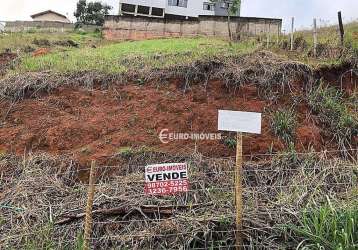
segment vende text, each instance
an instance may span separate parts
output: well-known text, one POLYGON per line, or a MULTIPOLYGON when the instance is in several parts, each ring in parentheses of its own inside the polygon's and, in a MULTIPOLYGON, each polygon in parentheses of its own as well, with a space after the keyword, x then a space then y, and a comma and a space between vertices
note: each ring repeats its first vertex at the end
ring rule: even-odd
POLYGON ((189 185, 188 178, 187 165, 182 163, 174 163, 170 164, 166 164, 152 165, 146 167, 145 172, 145 177, 146 181, 145 188, 145 193, 152 195, 168 195, 177 193, 182 192, 187 192, 189 185))

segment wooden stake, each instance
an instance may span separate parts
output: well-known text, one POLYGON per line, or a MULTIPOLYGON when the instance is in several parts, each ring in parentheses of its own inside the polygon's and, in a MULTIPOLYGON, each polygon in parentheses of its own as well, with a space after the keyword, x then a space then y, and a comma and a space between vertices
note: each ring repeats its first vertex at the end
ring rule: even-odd
POLYGON ((269 49, 270 43, 270 34, 268 33, 266 38, 267 42, 266 40, 266 45, 267 49, 269 49))
POLYGON ((241 249, 243 244, 242 233, 243 204, 242 197, 242 160, 243 162, 242 155, 242 133, 238 132, 237 135, 237 147, 236 158, 235 179, 235 192, 236 214, 236 245, 236 249, 241 249))
POLYGON ((291 30, 291 45, 290 50, 293 51, 294 45, 294 17, 292 17, 291 30))
POLYGON ((344 45, 344 34, 345 34, 342 18, 342 14, 340 10, 338 13, 339 28, 340 32, 341 44, 342 48, 344 45))
POLYGON ((277 45, 281 44, 280 43, 281 29, 281 25, 278 25, 277 36, 277 45))
POLYGON ((318 41, 317 36, 317 22, 316 18, 314 18, 313 23, 313 35, 314 49, 313 51, 314 57, 317 57, 317 45, 318 41))
POLYGON ((95 189, 95 174, 96 162, 92 161, 91 165, 89 182, 88 191, 87 202, 85 220, 84 239, 83 250, 89 250, 91 234, 92 234, 92 224, 93 220, 92 215, 93 204, 95 189))
POLYGON ((228 14, 227 21, 228 25, 229 41, 229 45, 232 46, 232 39, 233 41, 232 37, 231 24, 231 16, 229 8, 228 10, 228 14))

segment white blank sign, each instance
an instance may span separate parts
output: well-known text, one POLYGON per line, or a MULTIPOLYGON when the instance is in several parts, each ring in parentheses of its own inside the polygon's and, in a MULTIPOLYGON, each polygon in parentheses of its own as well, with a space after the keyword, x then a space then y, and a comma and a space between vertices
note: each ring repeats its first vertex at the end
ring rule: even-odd
POLYGON ((248 133, 261 134, 261 113, 245 112, 237 111, 219 110, 218 121, 218 131, 231 131, 248 133))

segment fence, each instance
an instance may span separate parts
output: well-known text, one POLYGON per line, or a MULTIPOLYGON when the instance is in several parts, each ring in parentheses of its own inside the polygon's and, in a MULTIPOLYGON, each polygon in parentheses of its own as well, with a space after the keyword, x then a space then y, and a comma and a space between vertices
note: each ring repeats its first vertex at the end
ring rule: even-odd
MULTIPOLYGON (((177 20, 145 17, 125 16, 105 16, 104 33, 106 39, 113 40, 125 40, 127 39, 136 40, 156 38, 167 37, 190 37, 203 35, 204 36, 212 36, 225 38, 229 38, 229 32, 227 20, 227 17, 217 16, 199 16, 199 18, 195 20, 177 20)), ((251 17, 232 17, 231 28, 234 39, 238 39, 242 36, 259 36, 269 34, 272 36, 277 37, 281 34, 282 20, 280 19, 261 18, 251 17)))
MULTIPOLYGON (((123 157, 127 160, 120 165, 100 166, 97 170, 97 179, 93 210, 93 233, 91 239, 91 246, 96 249, 120 248, 161 249, 230 249, 236 247, 235 242, 236 229, 235 220, 233 167, 234 163, 233 158, 211 159, 195 154, 189 157, 167 155, 156 153, 143 154, 123 157), (155 197, 144 194, 144 166, 148 164, 167 162, 184 162, 190 165, 190 191, 174 196, 155 197)), ((245 163, 243 171, 244 218, 242 233, 246 239, 242 246, 246 249, 280 249, 287 244, 284 231, 277 226, 296 222, 308 202, 313 200, 318 204, 325 201, 328 197, 338 203, 356 199, 353 191, 357 186, 357 163, 350 161, 345 161, 330 157, 342 153, 341 151, 326 151, 305 153, 292 155, 288 153, 256 155, 266 157, 272 161, 245 163)), ((87 176, 89 168, 79 168, 73 161, 55 158, 42 155, 35 155, 19 160, 11 156, 0 160, 5 169, 1 176, 2 185, 0 192, 4 193, 0 206, 2 221, 0 245, 7 247, 21 248, 25 246, 61 248, 74 248, 82 243, 87 191, 87 185, 75 181, 75 176, 87 176)), ((357 150, 350 150, 351 155, 357 156, 357 150)))
POLYGON ((340 57, 346 48, 350 49, 354 48, 355 39, 354 36, 354 26, 356 22, 353 22, 344 26, 342 20, 342 13, 338 12, 338 25, 330 25, 324 20, 314 18, 312 21, 311 29, 309 29, 298 31, 295 30, 295 18, 292 16, 290 31, 287 43, 283 47, 291 51, 297 51, 301 52, 309 50, 309 56, 316 57, 335 58, 340 57), (345 30, 346 26, 349 32, 345 30), (349 26, 352 26, 349 30, 349 26))

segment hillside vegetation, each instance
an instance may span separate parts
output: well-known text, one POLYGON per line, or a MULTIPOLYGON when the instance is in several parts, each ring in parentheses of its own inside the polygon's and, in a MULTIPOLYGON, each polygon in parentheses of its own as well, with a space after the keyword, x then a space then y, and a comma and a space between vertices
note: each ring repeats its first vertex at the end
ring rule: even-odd
MULTIPOLYGON (((89 33, 73 32, 61 34, 29 33, 12 33, 0 36, 0 52, 6 49, 15 52, 20 52, 21 60, 13 72, 45 71, 49 70, 57 72, 99 71, 105 73, 117 73, 139 68, 162 68, 176 64, 188 64, 198 60, 248 53, 261 48, 266 48, 265 40, 246 39, 238 43, 234 43, 232 47, 225 41, 218 39, 210 39, 202 37, 192 38, 179 38, 139 41, 135 42, 127 41, 116 43, 106 41, 100 38, 100 33, 89 33), (34 58, 33 52, 40 48, 49 49, 34 58), (67 46, 66 41, 72 41, 79 46, 67 46)), ((272 43, 269 48, 285 56, 315 66, 321 64, 339 64, 353 54, 358 55, 358 25, 356 21, 345 26, 346 31, 345 42, 346 51, 342 53, 339 47, 340 40, 337 26, 320 28, 318 32, 318 58, 312 58, 313 44, 313 38, 312 31, 300 31, 295 33, 294 47, 296 54, 288 53, 276 50, 280 49, 289 50, 289 36, 280 38, 280 44, 272 43)))

